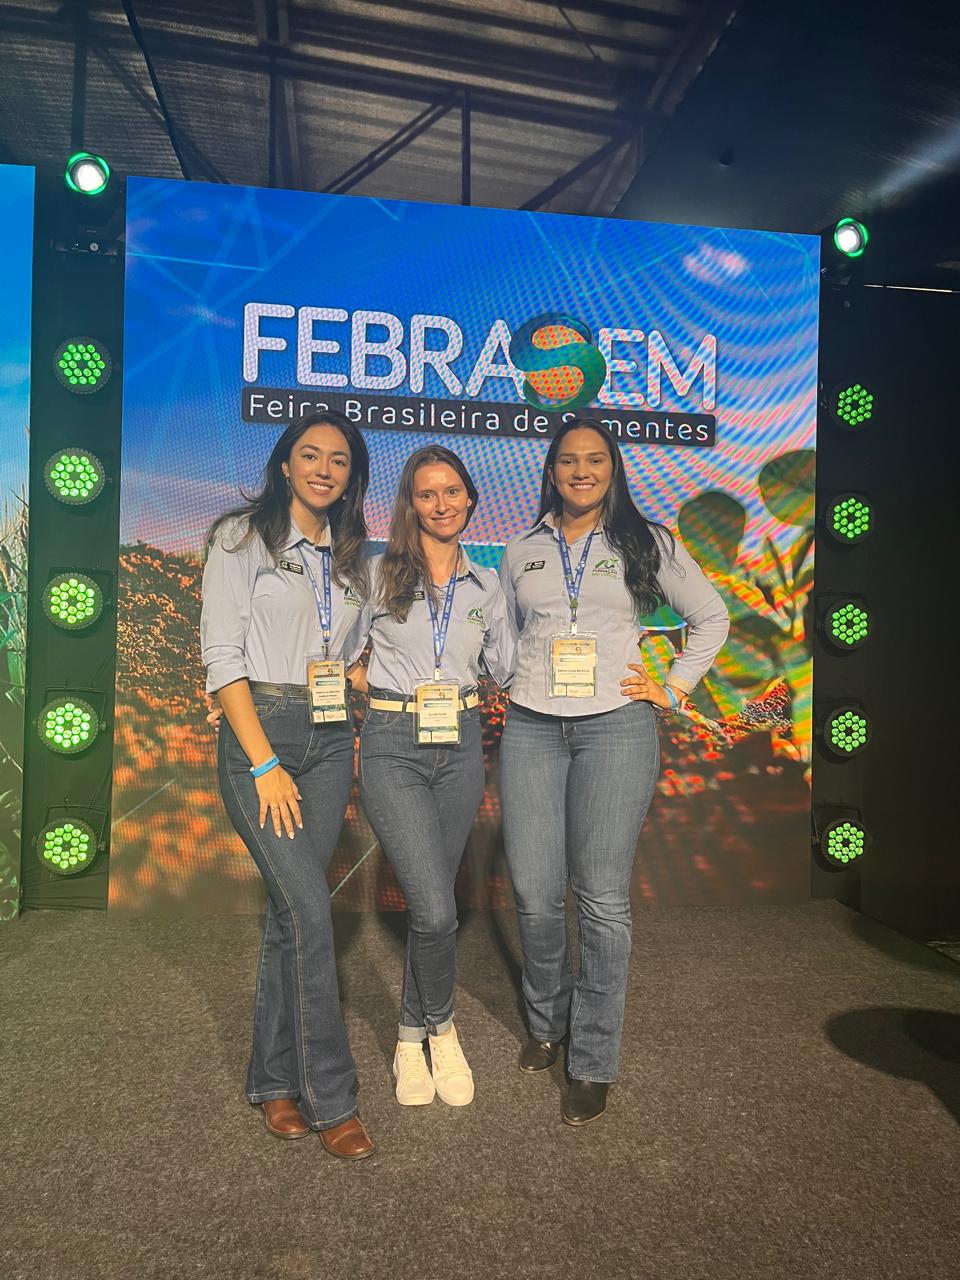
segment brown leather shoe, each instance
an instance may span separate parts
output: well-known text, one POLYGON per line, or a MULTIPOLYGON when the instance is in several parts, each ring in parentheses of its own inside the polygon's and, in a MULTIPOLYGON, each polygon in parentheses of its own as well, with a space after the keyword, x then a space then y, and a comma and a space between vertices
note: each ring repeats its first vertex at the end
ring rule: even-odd
POLYGON ((334 1127, 320 1130, 319 1135, 324 1148, 332 1155, 343 1159, 359 1160, 371 1155, 376 1148, 360 1119, 354 1115, 343 1123, 334 1127))
POLYGON ((288 1140, 301 1138, 309 1135, 311 1131, 302 1116, 295 1100, 291 1099, 267 1100, 261 1105, 267 1129, 275 1137, 288 1140))

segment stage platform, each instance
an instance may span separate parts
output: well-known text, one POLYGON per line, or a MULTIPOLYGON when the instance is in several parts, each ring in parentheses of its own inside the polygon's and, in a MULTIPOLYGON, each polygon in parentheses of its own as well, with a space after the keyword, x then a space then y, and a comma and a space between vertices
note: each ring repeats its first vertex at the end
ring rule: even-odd
POLYGON ((475 911, 461 923, 457 1024, 478 1084, 473 1107, 400 1109, 393 1100, 391 1077, 403 916, 341 913, 336 918, 345 1012, 360 1073, 360 1108, 380 1148, 372 1159, 352 1165, 329 1158, 315 1139, 278 1143, 241 1096, 260 923, 255 918, 143 919, 92 913, 31 913, 0 931, 4 1012, 0 1070, 4 1124, 0 1274, 4 1280, 320 1280, 574 1277, 578 1280, 752 1280, 909 1280, 953 1274, 958 1256, 960 965, 827 903, 795 907, 638 910, 622 1074, 605 1119, 583 1131, 564 1127, 559 1118, 561 1072, 526 1078, 515 1067, 520 1034, 516 926, 511 912, 475 911))

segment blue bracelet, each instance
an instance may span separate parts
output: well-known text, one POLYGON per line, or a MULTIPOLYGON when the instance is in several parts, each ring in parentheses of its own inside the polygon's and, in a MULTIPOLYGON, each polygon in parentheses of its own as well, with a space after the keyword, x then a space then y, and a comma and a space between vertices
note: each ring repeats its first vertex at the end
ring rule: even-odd
POLYGON ((250 772, 254 778, 258 778, 280 764, 278 756, 274 754, 268 760, 256 767, 251 767, 250 772))
POLYGON ((669 685, 664 685, 664 688, 670 700, 671 704, 670 712, 674 714, 679 710, 679 699, 673 690, 669 685))

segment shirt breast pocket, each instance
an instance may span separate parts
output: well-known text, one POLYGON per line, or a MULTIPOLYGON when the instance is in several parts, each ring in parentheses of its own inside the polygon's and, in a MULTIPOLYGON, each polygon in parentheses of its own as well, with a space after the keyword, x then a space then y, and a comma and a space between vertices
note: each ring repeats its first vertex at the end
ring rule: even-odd
POLYGON ((252 595, 253 610, 272 616, 281 616, 289 618, 302 614, 308 606, 309 598, 297 581, 292 581, 294 575, 286 571, 278 569, 271 571, 263 572, 257 576, 252 595))

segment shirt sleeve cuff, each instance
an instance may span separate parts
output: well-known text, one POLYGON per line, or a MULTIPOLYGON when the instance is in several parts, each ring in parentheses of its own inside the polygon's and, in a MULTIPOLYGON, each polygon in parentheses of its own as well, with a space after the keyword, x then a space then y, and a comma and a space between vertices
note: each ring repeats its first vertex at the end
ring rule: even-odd
POLYGON ((226 657, 215 657, 207 661, 206 691, 213 694, 225 686, 240 679, 249 678, 245 663, 241 657, 230 656, 226 657))

